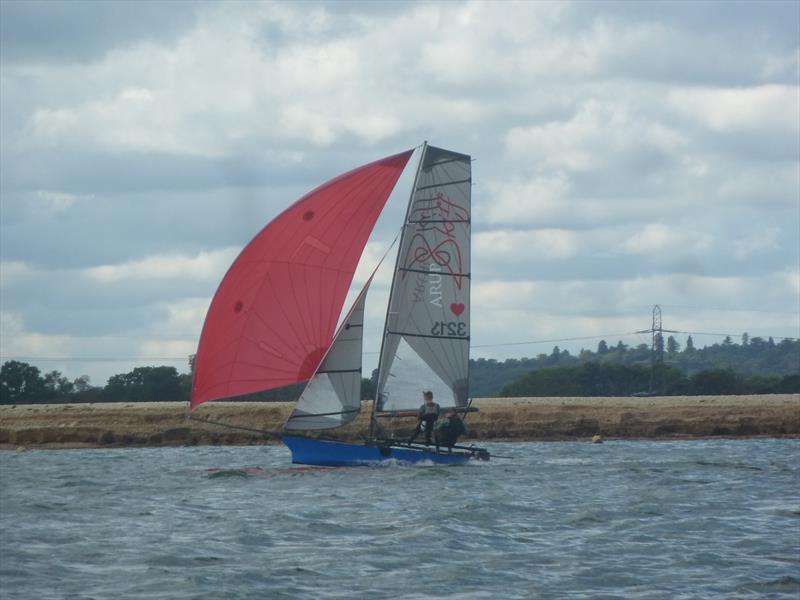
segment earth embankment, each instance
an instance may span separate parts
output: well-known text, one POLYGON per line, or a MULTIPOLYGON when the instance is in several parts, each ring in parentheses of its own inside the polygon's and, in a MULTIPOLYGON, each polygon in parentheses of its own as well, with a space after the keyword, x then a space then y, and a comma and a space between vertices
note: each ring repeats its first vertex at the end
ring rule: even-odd
MULTIPOLYGON (((589 398, 509 398, 476 399, 473 404, 480 410, 468 416, 469 440, 564 440, 588 438, 597 435, 609 438, 685 438, 755 436, 800 437, 800 394, 754 396, 706 396, 631 398, 625 397, 589 398)), ((185 404, 177 402, 78 404, 0 406, 0 447, 97 447, 228 444, 257 444, 275 441, 283 423, 292 410, 293 403, 211 402, 189 413, 185 404)), ((345 440, 359 440, 367 428, 370 403, 365 401, 361 414, 353 423, 339 430, 325 432, 327 436, 345 440)), ((405 436, 413 429, 414 418, 378 420, 389 435, 405 436)))

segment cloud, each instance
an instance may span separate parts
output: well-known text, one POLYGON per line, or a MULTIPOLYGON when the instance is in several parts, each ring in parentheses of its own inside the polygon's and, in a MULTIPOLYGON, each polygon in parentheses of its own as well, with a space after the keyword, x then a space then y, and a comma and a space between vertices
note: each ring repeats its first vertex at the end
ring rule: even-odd
POLYGON ((535 175, 528 179, 516 177, 508 181, 490 181, 487 185, 492 202, 479 203, 476 209, 479 221, 487 221, 493 224, 528 223, 550 218, 563 212, 572 187, 568 178, 561 170, 550 174, 535 175))
POLYGON ((690 230, 681 230, 659 223, 652 223, 644 226, 642 230, 635 233, 620 243, 618 247, 620 251, 633 254, 643 254, 660 252, 699 253, 706 251, 710 246, 713 240, 710 235, 690 230))
POLYGON ((547 229, 524 231, 512 231, 499 229, 489 232, 477 233, 473 238, 473 252, 481 256, 481 259, 490 261, 498 259, 514 261, 524 260, 529 261, 540 261, 559 260, 573 257, 579 252, 578 237, 575 232, 556 229, 547 229))
POLYGON ((774 84, 749 88, 719 89, 682 89, 671 92, 668 101, 673 107, 691 117, 703 126, 716 131, 729 132, 744 130, 754 130, 762 132, 800 133, 800 90, 797 86, 779 85, 774 84))
POLYGON ((2 310, 0 314, 0 353, 4 358, 18 356, 68 356, 68 336, 48 335, 27 331, 25 327, 24 317, 21 313, 2 310))
POLYGON ((21 261, 0 261, 0 289, 11 287, 19 281, 30 277, 32 270, 27 264, 21 261))
POLYGON ((146 257, 139 260, 116 265, 104 265, 87 269, 85 274, 90 278, 102 282, 116 282, 124 280, 169 279, 181 278, 205 281, 218 281, 241 249, 234 248, 225 248, 209 252, 203 252, 194 256, 167 255, 146 257))
POLYGON ((176 0, 142 4, 134 0, 116 0, 112 2, 98 2, 90 0, 73 0, 69 2, 53 2, 46 0, 5 0, 0 7, 0 55, 4 62, 31 64, 47 62, 92 62, 114 48, 148 39, 165 41, 193 26, 196 10, 205 3, 191 0, 176 0))
POLYGON ((685 143, 684 136, 664 125, 635 116, 624 103, 594 100, 586 101, 575 114, 567 120, 549 122, 542 125, 512 128, 506 136, 506 148, 509 156, 517 160, 532 161, 544 167, 574 171, 586 171, 607 168, 616 162, 625 160, 644 167, 642 155, 660 156, 668 157, 685 143))
MULTIPOLYGON (((594 4, 562 2, 330 3, 130 3, 126 2, 0 3, 0 155, 0 283, 16 351, 51 348, 65 358, 64 369, 103 378, 169 352, 179 354, 174 364, 185 371, 183 355, 195 345, 208 302, 230 262, 251 237, 293 200, 337 173, 428 140, 473 155, 473 343, 478 345, 525 339, 547 339, 643 329, 656 302, 678 329, 705 326, 778 335, 797 331, 799 171, 797 3, 733 3, 722 12, 709 3, 634 4, 614 1, 594 4), (71 363, 66 357, 124 358, 120 363, 71 363), (733 308, 776 311, 732 313, 733 308)), ((355 277, 351 300, 399 229, 414 172, 410 168, 376 228, 355 277)), ((366 352, 378 352, 394 256, 390 255, 373 283, 367 307, 366 352)), ((528 349, 479 350, 502 358, 528 349)))

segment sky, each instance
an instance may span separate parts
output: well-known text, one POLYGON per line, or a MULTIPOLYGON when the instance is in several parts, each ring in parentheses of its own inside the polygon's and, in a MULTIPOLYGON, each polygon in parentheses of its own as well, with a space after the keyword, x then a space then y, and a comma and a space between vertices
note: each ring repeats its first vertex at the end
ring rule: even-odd
MULTIPOLYGON (((428 142, 473 156, 472 358, 532 357, 559 348, 596 349, 599 340, 645 343, 653 305, 662 306, 664 328, 693 334, 696 347, 722 341, 715 333, 800 338, 800 2, 190 2, 47 2, 3 0, 0 4, 0 361, 21 360, 71 378, 88 374, 95 385, 137 366, 171 364, 186 373, 212 295, 230 263, 251 237, 290 203, 321 183, 354 167, 428 142)), ((367 247, 357 280, 380 258, 397 230, 408 194, 405 175, 367 247)), ((365 369, 374 368, 391 274, 383 274, 371 287, 365 332, 365 369)))

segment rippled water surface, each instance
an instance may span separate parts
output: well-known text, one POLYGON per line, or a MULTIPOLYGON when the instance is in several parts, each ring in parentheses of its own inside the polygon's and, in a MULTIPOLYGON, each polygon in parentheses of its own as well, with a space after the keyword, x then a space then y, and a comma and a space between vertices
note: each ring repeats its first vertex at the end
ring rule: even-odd
POLYGON ((458 467, 437 466, 318 469, 291 467, 288 450, 280 446, 37 451, 0 453, 0 543, 0 597, 9 599, 92 598, 100 599, 161 598, 460 598, 800 598, 800 442, 793 440, 722 441, 493 444, 491 451, 514 458, 458 467), (254 466, 248 477, 212 470, 254 466))

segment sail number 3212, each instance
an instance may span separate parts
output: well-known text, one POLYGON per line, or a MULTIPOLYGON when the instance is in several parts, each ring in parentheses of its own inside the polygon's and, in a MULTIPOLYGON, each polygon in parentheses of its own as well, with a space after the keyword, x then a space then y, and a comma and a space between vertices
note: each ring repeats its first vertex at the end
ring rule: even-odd
POLYGON ((442 321, 435 321, 431 329, 431 335, 436 336, 442 336, 465 337, 467 336, 466 325, 464 322, 442 321))

